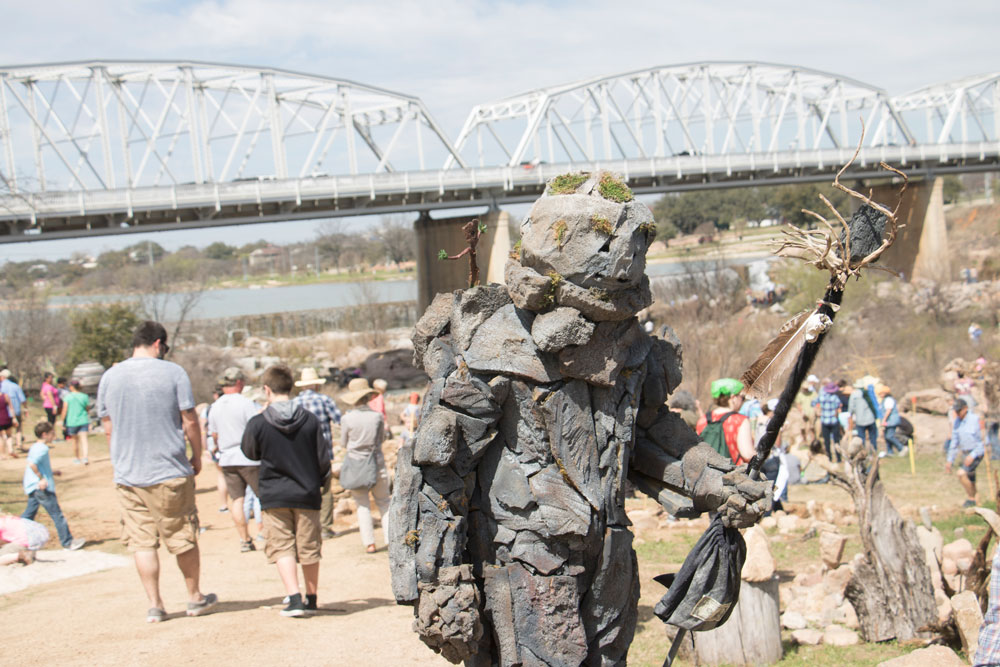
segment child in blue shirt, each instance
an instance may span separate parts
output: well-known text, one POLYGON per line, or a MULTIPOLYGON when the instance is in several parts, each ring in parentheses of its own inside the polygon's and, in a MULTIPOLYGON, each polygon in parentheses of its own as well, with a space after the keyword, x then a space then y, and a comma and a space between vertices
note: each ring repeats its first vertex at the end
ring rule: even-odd
POLYGON ((31 447, 27 455, 27 464, 23 480, 24 490, 28 497, 28 504, 21 518, 34 520, 40 506, 46 510, 55 525, 60 542, 66 550, 79 550, 87 542, 82 538, 74 539, 56 498, 54 476, 61 473, 52 470, 48 451, 53 445, 55 434, 53 427, 47 421, 38 423, 34 430, 37 440, 31 447))

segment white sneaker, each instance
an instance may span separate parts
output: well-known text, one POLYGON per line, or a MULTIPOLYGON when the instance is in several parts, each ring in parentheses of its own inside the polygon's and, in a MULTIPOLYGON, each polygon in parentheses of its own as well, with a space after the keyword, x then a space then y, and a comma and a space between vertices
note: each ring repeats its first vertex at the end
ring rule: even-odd
POLYGON ((886 457, 887 456, 887 452, 885 451, 880 451, 878 454, 878 458, 881 459, 886 457))
POLYGON ((73 551, 81 549, 86 543, 86 540, 83 538, 76 538, 71 541, 71 543, 64 549, 73 551))

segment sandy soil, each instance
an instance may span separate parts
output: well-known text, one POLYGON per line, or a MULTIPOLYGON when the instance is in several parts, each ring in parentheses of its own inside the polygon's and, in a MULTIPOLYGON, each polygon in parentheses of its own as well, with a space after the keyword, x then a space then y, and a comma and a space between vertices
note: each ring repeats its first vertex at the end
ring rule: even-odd
MULTIPOLYGON (((411 631, 412 609, 396 606, 391 593, 387 553, 364 554, 356 530, 326 541, 320 579, 320 614, 308 619, 285 619, 278 615, 283 590, 274 567, 268 565, 262 551, 240 554, 236 534, 228 514, 219 514, 213 475, 204 473, 197 478, 199 513, 207 530, 201 538, 203 591, 217 593, 222 601, 214 614, 190 619, 183 614, 185 599, 183 582, 172 558, 161 548, 161 586, 169 614, 168 621, 157 625, 144 622, 147 602, 131 565, 45 584, 0 596, 0 624, 4 629, 4 656, 38 655, 45 627, 58 626, 58 640, 44 642, 44 659, 51 664, 155 665, 200 664, 270 665, 287 663, 367 665, 372 664, 449 665, 426 648, 411 631)), ((108 460, 95 461, 89 468, 71 467, 66 456, 53 462, 67 472, 56 488, 74 534, 95 540, 83 553, 105 551, 123 553, 117 537, 118 514, 108 460)), ((0 462, 5 481, 24 464, 22 460, 0 462)), ((32 567, 12 566, 20 570, 14 576, 27 576, 32 567)))

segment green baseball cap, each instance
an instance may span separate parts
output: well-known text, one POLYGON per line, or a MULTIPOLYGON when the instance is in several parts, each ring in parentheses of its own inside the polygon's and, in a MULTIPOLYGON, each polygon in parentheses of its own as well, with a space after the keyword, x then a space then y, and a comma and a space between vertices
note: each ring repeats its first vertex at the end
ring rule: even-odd
POLYGON ((738 380, 731 378, 723 378, 715 380, 711 384, 711 394, 714 399, 724 395, 736 395, 743 391, 745 385, 738 380))

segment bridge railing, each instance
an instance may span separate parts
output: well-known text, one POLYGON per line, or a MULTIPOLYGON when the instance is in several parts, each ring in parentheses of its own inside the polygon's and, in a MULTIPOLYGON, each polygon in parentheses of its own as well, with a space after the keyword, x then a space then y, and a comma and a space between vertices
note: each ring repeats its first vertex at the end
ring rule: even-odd
MULTIPOLYGON (((207 221, 225 208, 242 207, 245 211, 239 218, 250 221, 262 214, 254 205, 286 204, 290 213, 307 202, 326 201, 325 215, 337 214, 336 205, 342 203, 342 216, 377 212, 381 206, 410 202, 414 210, 441 201, 475 204, 508 202, 537 196, 548 179, 568 171, 611 170, 645 189, 662 191, 714 187, 727 180, 745 184, 827 179, 849 159, 854 151, 845 148, 813 151, 792 151, 716 156, 688 156, 539 165, 530 169, 506 166, 267 181, 187 185, 65 193, 50 193, 0 197, 0 220, 14 220, 97 216, 126 212, 129 218, 138 212, 199 210, 207 221)), ((977 164, 996 167, 1000 158, 1000 142, 976 142, 925 146, 882 146, 862 149, 855 163, 854 172, 875 172, 881 160, 906 170, 945 171, 977 164)))

